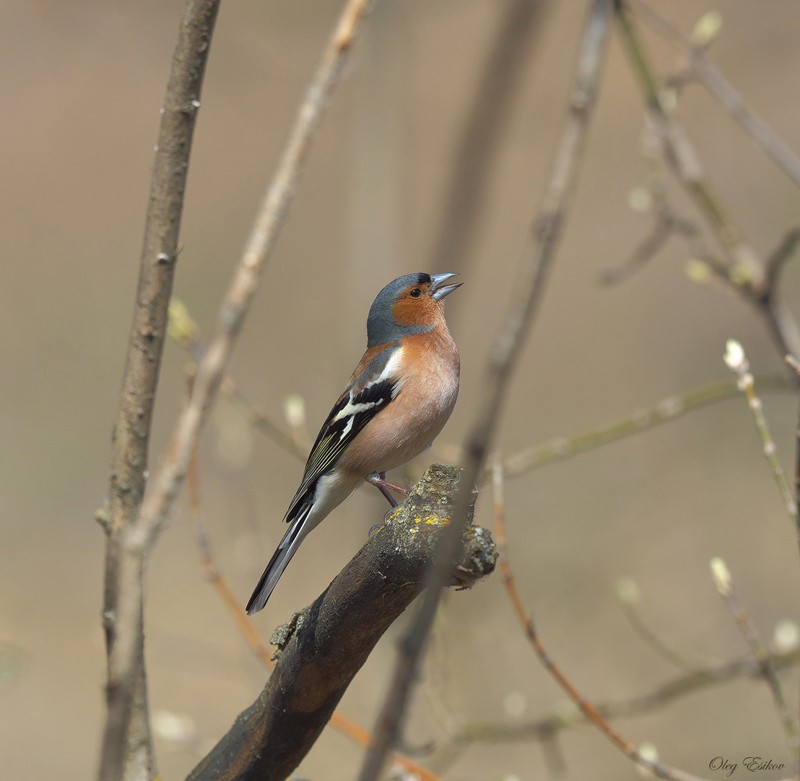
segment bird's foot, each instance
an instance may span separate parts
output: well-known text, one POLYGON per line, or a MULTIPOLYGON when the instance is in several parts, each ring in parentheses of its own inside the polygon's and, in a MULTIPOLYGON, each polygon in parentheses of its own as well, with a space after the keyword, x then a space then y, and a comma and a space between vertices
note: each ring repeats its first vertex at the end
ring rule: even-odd
POLYGON ((393 491, 407 497, 409 490, 385 480, 385 473, 374 472, 366 478, 367 482, 377 487, 382 494, 393 508, 398 506, 398 502, 390 492, 393 491))

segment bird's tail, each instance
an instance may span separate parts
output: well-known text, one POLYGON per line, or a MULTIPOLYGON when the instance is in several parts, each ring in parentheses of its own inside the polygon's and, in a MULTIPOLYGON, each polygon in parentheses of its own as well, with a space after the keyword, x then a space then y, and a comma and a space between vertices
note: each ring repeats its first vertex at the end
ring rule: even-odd
POLYGON ((278 546, 257 584, 247 604, 246 609, 247 614, 251 615, 263 609, 285 569, 307 533, 306 523, 310 507, 309 505, 291 524, 278 546))

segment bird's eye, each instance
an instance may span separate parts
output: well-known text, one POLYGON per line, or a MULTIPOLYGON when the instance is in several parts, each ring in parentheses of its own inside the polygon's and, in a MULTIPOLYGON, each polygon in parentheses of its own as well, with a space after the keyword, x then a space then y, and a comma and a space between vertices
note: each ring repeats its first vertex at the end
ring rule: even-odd
POLYGON ((420 297, 421 293, 421 289, 419 288, 414 288, 410 291, 409 295, 412 297, 416 298, 420 297))

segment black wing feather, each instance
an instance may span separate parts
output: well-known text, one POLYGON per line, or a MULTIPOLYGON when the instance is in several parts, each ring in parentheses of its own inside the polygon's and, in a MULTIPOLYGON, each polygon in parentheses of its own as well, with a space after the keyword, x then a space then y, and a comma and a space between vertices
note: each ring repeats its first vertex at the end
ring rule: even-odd
POLYGON ((285 518, 287 522, 292 521, 301 507, 309 500, 319 478, 333 467, 346 448, 374 416, 386 407, 396 394, 397 381, 388 379, 372 383, 356 393, 347 393, 334 405, 317 437, 307 462, 303 480, 290 505, 285 518), (367 405, 365 409, 356 411, 336 420, 337 416, 349 405, 355 406, 367 405))

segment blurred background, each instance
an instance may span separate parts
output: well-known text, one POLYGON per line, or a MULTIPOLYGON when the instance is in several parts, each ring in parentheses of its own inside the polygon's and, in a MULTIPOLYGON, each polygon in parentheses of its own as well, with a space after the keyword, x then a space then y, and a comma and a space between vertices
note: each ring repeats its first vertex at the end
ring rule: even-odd
MULTIPOLYGON (((7 778, 87 778, 95 772, 103 713, 104 658, 100 620, 104 536, 92 516, 106 498, 111 433, 132 310, 153 145, 182 2, 9 1, 0 33, 2 256, 0 321, 3 521, 0 527, 0 753, 7 778)), ((378 1, 316 140, 294 204, 234 357, 231 374, 252 403, 282 425, 285 397, 302 395, 312 437, 363 350, 366 311, 382 284, 407 271, 459 272, 465 284, 448 302, 448 319, 463 356, 461 399, 435 450, 413 464, 413 473, 455 451, 473 419, 488 352, 507 304, 563 122, 586 3, 515 3, 510 0, 378 1)), ((713 665, 748 651, 709 577, 710 556, 726 558, 742 601, 767 640, 780 621, 797 619, 798 546, 742 398, 734 398, 609 446, 507 482, 508 537, 519 588, 551 653, 588 698, 613 701, 643 694, 682 673, 633 632, 616 599, 615 584, 622 576, 636 579, 648 622, 692 659, 713 665)), ((556 437, 573 436, 729 374, 721 360, 726 338, 740 339, 757 373, 780 374, 781 359, 754 310, 719 285, 698 285, 685 274, 690 251, 676 238, 636 274, 613 288, 598 283, 601 272, 621 265, 650 230, 653 218, 630 207, 653 168, 642 154, 642 101, 615 34, 611 41, 576 197, 540 315, 509 395, 496 445, 507 455, 556 437)), ((297 108, 342 3, 239 0, 221 6, 191 163, 176 291, 206 335, 297 108)), ((266 677, 203 576, 192 518, 184 503, 151 558, 148 572, 147 657, 160 769, 165 779, 182 778, 258 693, 266 677)), ((454 734, 480 721, 507 726, 533 722, 563 708, 564 696, 533 658, 496 574, 471 591, 447 596, 406 735, 411 747, 441 749, 454 734)), ((203 515, 221 570, 244 603, 283 530, 280 520, 300 478, 301 465, 221 400, 203 440, 200 464, 203 515)), ((765 684, 742 680, 694 694, 617 725, 632 742, 653 742, 664 760, 707 778, 712 758, 757 755, 787 764, 786 741, 765 684)), ((798 219, 799 192, 701 87, 687 87, 678 109, 713 184, 751 244, 765 257, 798 219)), ((797 149, 800 5, 792 0, 726 0, 716 5, 724 24, 710 56, 772 128, 797 149)), ((385 512, 379 496, 363 488, 308 539, 255 625, 265 635, 322 591, 385 512)), ((448 779, 543 778, 553 754, 530 740, 463 746, 440 768, 448 779)), ((567 778, 634 778, 634 767, 594 730, 580 726, 557 739, 567 778)), ((341 708, 362 725, 372 725, 394 656, 395 625, 351 686, 341 708)), ((154 467, 182 401, 188 357, 172 342, 166 349, 152 441, 154 467)), ((298 772, 301 778, 352 779, 363 751, 328 729, 298 772)), ((790 392, 763 397, 781 459, 792 470, 797 402, 790 392)), ((652 6, 688 36, 707 5, 691 0, 653 0, 652 6)), ((675 68, 679 52, 648 32, 645 36, 661 75, 675 68)), ((800 270, 788 266, 781 292, 791 307, 800 289, 800 270)), ((679 214, 697 217, 669 176, 669 196, 679 214)), ((796 711, 797 674, 781 677, 796 711)), ((491 524, 488 491, 479 508, 479 522, 491 524)))

